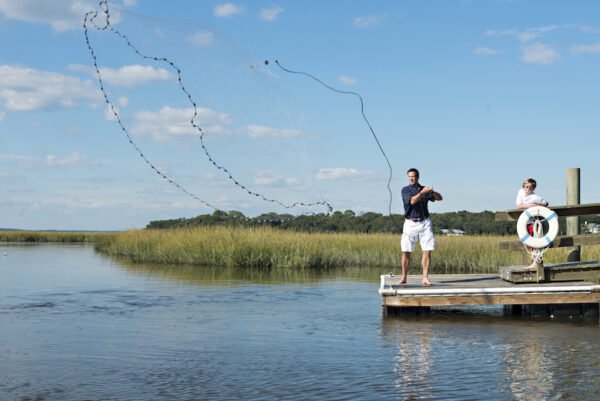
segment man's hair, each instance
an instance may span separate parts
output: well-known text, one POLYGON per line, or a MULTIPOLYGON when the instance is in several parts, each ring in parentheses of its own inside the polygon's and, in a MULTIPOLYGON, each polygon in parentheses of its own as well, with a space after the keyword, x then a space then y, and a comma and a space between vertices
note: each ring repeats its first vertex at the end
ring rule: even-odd
POLYGON ((420 176, 419 171, 415 168, 411 168, 407 171, 407 175, 411 172, 417 173, 416 174, 418 179, 420 176))
POLYGON ((529 178, 523 181, 523 185, 530 184, 534 189, 537 185, 536 180, 532 178, 529 178))

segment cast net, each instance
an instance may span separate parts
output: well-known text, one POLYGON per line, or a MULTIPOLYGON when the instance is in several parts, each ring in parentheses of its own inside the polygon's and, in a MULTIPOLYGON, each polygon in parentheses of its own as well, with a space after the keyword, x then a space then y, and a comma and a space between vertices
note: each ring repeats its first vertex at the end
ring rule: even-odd
POLYGON ((242 210, 246 213, 258 213, 268 211, 292 213, 328 213, 334 209, 384 210, 387 200, 382 196, 376 201, 368 193, 382 192, 386 167, 363 119, 356 99, 345 99, 302 78, 286 76, 286 72, 264 63, 265 58, 255 58, 223 34, 197 21, 157 19, 128 12, 101 1, 99 10, 91 11, 85 16, 84 27, 86 42, 92 58, 92 66, 106 101, 106 116, 153 172, 208 210, 242 210))

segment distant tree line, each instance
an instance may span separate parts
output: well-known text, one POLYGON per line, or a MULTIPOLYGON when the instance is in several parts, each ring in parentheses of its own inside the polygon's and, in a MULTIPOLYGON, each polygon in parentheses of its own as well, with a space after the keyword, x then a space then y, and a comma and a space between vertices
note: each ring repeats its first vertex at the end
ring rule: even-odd
MULTIPOLYGON (((220 211, 191 218, 183 218, 152 221, 145 227, 151 229, 162 229, 184 227, 207 226, 215 226, 219 225, 228 226, 256 227, 267 226, 289 230, 309 232, 342 232, 365 233, 401 233, 404 216, 397 213, 391 216, 372 212, 357 214, 351 210, 337 211, 329 215, 325 214, 301 215, 296 216, 289 214, 266 213, 255 217, 248 217, 238 211, 233 210, 228 212, 220 211)), ((438 213, 430 215, 435 233, 440 233, 442 229, 455 229, 462 230, 467 235, 516 235, 516 222, 496 222, 494 213, 490 211, 476 212, 460 211, 458 212, 438 213)), ((561 232, 565 226, 564 218, 560 218, 561 232)))

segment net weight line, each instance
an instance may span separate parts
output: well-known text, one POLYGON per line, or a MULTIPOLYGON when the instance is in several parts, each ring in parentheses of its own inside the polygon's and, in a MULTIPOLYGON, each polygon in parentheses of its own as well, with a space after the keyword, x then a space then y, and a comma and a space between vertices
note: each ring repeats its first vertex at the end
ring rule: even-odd
POLYGON ((88 22, 96 31, 104 31, 108 30, 120 37, 142 59, 165 63, 170 68, 176 72, 178 84, 192 106, 194 111, 190 123, 199 135, 201 146, 206 157, 217 169, 222 171, 235 185, 243 190, 249 195, 262 199, 263 201, 279 205, 287 209, 298 207, 309 207, 322 206, 326 208, 329 215, 334 209, 327 201, 303 202, 298 201, 287 204, 275 199, 271 199, 260 193, 251 190, 236 179, 230 170, 216 162, 207 149, 204 142, 204 130, 194 121, 198 115, 196 103, 184 85, 181 75, 181 69, 170 60, 164 57, 149 56, 144 54, 129 40, 127 36, 112 26, 110 22, 110 14, 107 0, 100 0, 99 5, 106 19, 103 25, 97 25, 95 21, 99 14, 96 10, 85 13, 83 26, 85 41, 91 56, 99 85, 106 103, 122 131, 126 136, 129 142, 148 166, 158 175, 190 197, 215 210, 221 209, 202 199, 162 172, 148 159, 133 139, 122 121, 116 108, 110 99, 105 89, 96 54, 89 38, 88 22))
MULTIPOLYGON (((327 84, 315 76, 307 72, 290 70, 281 65, 279 61, 275 60, 275 64, 282 70, 288 73, 303 75, 310 78, 331 91, 341 94, 348 95, 352 95, 358 98, 360 102, 360 109, 362 117, 369 129, 377 145, 387 164, 389 173, 387 184, 387 189, 389 194, 388 213, 393 223, 399 231, 402 231, 400 225, 393 216, 391 208, 392 208, 393 198, 393 193, 391 189, 391 183, 393 174, 393 170, 390 162, 375 132, 365 114, 364 107, 364 102, 362 97, 359 93, 352 91, 345 91, 337 89, 327 84)), ((269 60, 265 60, 265 65, 269 65, 269 60)))

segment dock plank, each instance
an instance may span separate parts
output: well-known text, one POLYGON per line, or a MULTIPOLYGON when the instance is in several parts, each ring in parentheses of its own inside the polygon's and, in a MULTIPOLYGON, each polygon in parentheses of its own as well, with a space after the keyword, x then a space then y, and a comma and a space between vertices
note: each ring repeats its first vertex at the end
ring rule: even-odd
MULTIPOLYGON (((580 234, 578 235, 573 235, 557 236, 550 246, 551 248, 575 246, 592 245, 600 244, 600 234, 580 234)), ((512 240, 504 240, 498 242, 498 248, 502 250, 519 251, 524 249, 523 243, 517 239, 512 240)))
POLYGON ((502 280, 497 274, 477 275, 430 275, 430 280, 435 284, 431 286, 421 286, 421 276, 409 276, 407 284, 399 284, 400 276, 382 276, 380 291, 383 306, 392 307, 409 307, 475 305, 483 305, 550 304, 583 303, 600 303, 600 285, 585 281, 579 281, 555 283, 515 284, 502 280))
MULTIPOLYGON (((577 281, 595 281, 600 280, 600 261, 588 261, 584 262, 570 262, 554 264, 548 264, 544 265, 541 275, 542 281, 558 282, 577 281)), ((526 270, 521 266, 501 266, 499 269, 500 273, 500 277, 504 280, 514 283, 526 283, 535 282, 538 274, 536 270, 526 270)))
MULTIPOLYGON (((600 214, 600 203, 594 203, 590 204, 569 205, 559 206, 547 206, 559 216, 564 216, 568 217, 573 216, 578 216, 596 214, 600 214)), ((509 209, 511 210, 495 211, 495 221, 517 221, 520 216, 523 213, 523 209, 509 209)))
POLYGON ((526 294, 492 295, 439 296, 393 296, 383 297, 382 306, 401 307, 405 307, 414 306, 418 307, 433 306, 457 306, 480 305, 508 305, 531 304, 557 304, 580 303, 591 303, 600 302, 600 292, 596 292, 588 294, 584 293, 568 294, 526 294))

